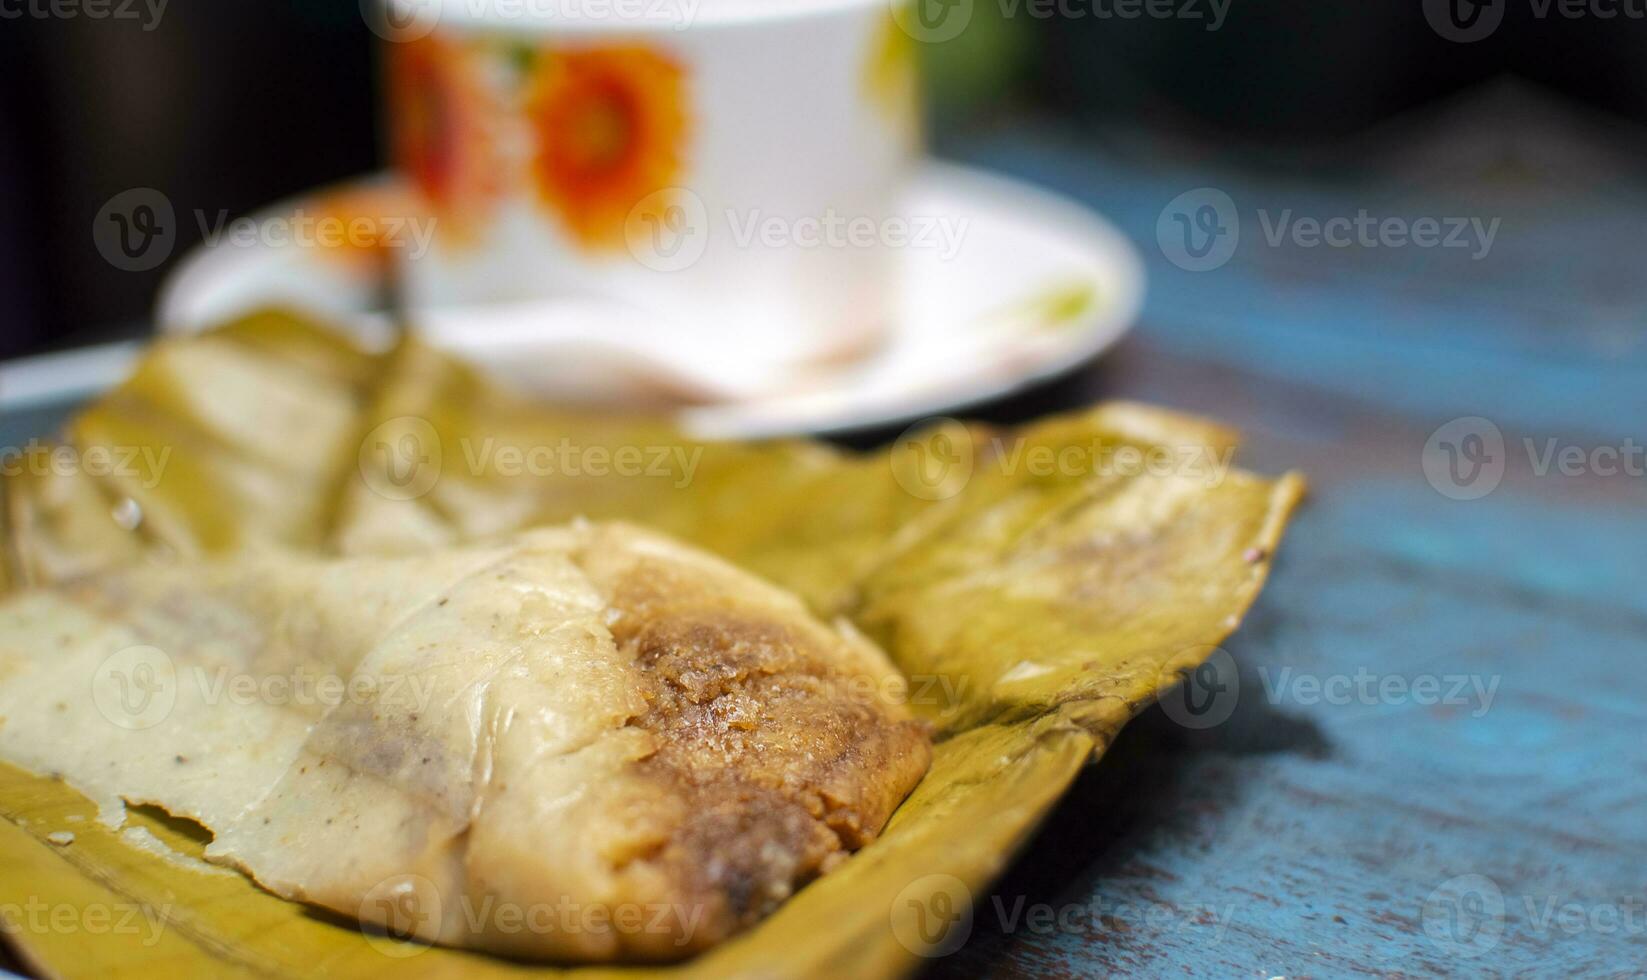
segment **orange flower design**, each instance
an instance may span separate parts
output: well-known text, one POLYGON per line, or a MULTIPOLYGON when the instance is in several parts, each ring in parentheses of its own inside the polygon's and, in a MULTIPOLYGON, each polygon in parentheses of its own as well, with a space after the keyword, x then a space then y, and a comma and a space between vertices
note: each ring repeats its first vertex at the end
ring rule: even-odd
POLYGON ((543 53, 526 96, 526 110, 533 136, 532 174, 540 200, 559 216, 575 239, 590 249, 612 249, 623 245, 625 221, 639 201, 677 182, 688 134, 683 70, 669 58, 641 46, 626 46, 543 53))
POLYGON ((489 217, 502 191, 504 172, 497 133, 502 110, 498 99, 485 85, 465 48, 431 35, 416 41, 391 45, 387 78, 393 153, 397 167, 441 225, 441 239, 449 243, 470 239, 489 217))

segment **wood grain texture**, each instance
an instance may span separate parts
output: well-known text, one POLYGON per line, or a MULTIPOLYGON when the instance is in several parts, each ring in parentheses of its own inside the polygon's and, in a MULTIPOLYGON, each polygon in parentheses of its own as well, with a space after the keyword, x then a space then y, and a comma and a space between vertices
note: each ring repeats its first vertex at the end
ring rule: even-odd
POLYGON ((1069 193, 1118 221, 1145 252, 1152 284, 1141 328, 1118 350, 1079 376, 994 412, 1007 418, 1095 398, 1133 397, 1215 416, 1246 430, 1242 464, 1264 472, 1294 465, 1309 474, 1312 489, 1256 611, 1227 646, 1238 668, 1229 720, 1190 730, 1157 707, 1129 727, 1100 765, 1085 773, 1008 877, 980 901, 969 943, 931 968, 931 976, 1647 976, 1647 701, 1640 680, 1647 643, 1647 477, 1537 471, 1549 440, 1585 451, 1647 445, 1647 285, 1638 235, 1647 219, 1647 192, 1638 184, 1492 166, 1477 172, 1402 173, 1332 186, 1120 163, 1094 148, 1036 132, 959 148, 959 155, 1069 193), (1502 217, 1494 247, 1480 260, 1446 250, 1270 246, 1257 209, 1295 214, 1502 217), (1242 241, 1228 265, 1201 274, 1173 267, 1155 245, 1159 213, 1174 196, 1201 185, 1225 189, 1240 209, 1242 241), (1424 445, 1442 423, 1469 414, 1492 419, 1506 438, 1506 474, 1495 491, 1477 500, 1449 500, 1425 479, 1424 445), (1422 677, 1440 682, 1439 704, 1417 704, 1422 677), (1027 910, 1049 906, 1053 926, 1036 930, 1027 910), (1313 683, 1352 685, 1332 702, 1313 683), (1371 677, 1372 697, 1357 696, 1357 675, 1371 677))

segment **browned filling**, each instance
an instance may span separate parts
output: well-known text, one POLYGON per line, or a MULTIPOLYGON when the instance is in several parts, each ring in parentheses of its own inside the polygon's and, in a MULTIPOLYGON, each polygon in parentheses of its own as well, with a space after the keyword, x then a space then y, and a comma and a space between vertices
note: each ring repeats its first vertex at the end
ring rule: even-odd
POLYGON ((897 805, 924 774, 930 760, 929 736, 923 724, 899 717, 869 694, 872 687, 842 669, 833 634, 787 623, 771 612, 741 605, 655 565, 642 565, 619 582, 611 601, 618 612, 612 634, 651 680, 650 711, 633 722, 656 735, 657 753, 640 763, 643 775, 686 803, 687 817, 649 860, 665 870, 689 901, 701 903, 707 914, 691 945, 701 949, 760 920, 797 889, 876 837, 897 805))

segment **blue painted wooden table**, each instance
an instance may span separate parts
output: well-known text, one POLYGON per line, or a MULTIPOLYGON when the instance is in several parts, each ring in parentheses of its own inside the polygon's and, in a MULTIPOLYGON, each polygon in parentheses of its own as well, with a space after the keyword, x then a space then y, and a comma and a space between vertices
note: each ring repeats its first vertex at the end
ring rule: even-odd
MULTIPOLYGON (((1000 408, 1006 418, 1093 398, 1134 397, 1219 416, 1248 432, 1247 466, 1307 471, 1313 488, 1253 616, 1227 645, 1236 669, 1195 695, 1207 715, 1152 710, 1126 731, 1101 765, 1086 773, 1007 878, 981 903, 969 943, 931 968, 935 976, 1634 976, 1647 974, 1647 495, 1647 252, 1647 188, 1578 145, 1555 162, 1435 149, 1352 181, 1271 180, 1198 166, 1139 165, 1054 136, 1017 133, 952 149, 958 156, 1057 188, 1112 216, 1145 248, 1152 284, 1142 326, 1112 357, 1052 391, 1000 408), (1223 266, 1198 272, 1171 239, 1185 224, 1162 210, 1186 191, 1212 186, 1233 203, 1240 240, 1223 266), (1490 247, 1417 247, 1394 234, 1424 218, 1500 219, 1490 247), (1317 243, 1298 218, 1358 217, 1399 222, 1343 247, 1317 243)), ((1199 229, 1204 194, 1189 198, 1188 224, 1199 229)))
MULTIPOLYGON (((1647 443, 1647 279, 1639 234, 1647 224, 1647 190, 1579 152, 1551 164, 1436 152, 1358 179, 1307 183, 1127 160, 1054 136, 1018 131, 949 148, 953 155, 1067 192, 1110 216, 1145 246, 1151 293, 1140 329, 1111 355, 1071 379, 983 412, 1005 422, 1106 397, 1140 398, 1225 418, 1247 430, 1246 465, 1266 472, 1302 468, 1314 487, 1257 609, 1228 647, 1234 666, 1195 694, 1203 715, 1151 710, 1086 774, 1002 882, 981 900, 968 943, 930 966, 934 977, 1088 975, 1239 976, 1636 975, 1647 969, 1647 625, 1647 481, 1629 450, 1647 443), (1224 265, 1196 272, 1171 262, 1156 236, 1199 225, 1205 195, 1188 200, 1183 224, 1162 209, 1185 192, 1211 186, 1229 195, 1240 237, 1224 265), (1497 231, 1458 248, 1395 243, 1318 245, 1296 220, 1358 217, 1421 231, 1420 219, 1475 219, 1497 231)), ((7 419, 5 439, 24 439, 48 419, 7 419)))

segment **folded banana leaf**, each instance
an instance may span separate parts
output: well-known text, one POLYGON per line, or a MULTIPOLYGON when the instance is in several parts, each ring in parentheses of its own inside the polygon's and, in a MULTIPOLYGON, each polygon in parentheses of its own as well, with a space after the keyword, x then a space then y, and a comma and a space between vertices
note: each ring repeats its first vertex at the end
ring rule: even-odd
POLYGON ((69 424, 61 449, 102 466, 14 467, 4 481, 4 588, 43 586, 104 566, 273 549, 342 554, 401 554, 581 517, 643 522, 709 549, 797 593, 824 617, 846 617, 881 644, 909 679, 911 705, 938 733, 932 768, 877 841, 802 891, 756 928, 679 967, 566 970, 401 941, 265 893, 242 876, 204 863, 201 828, 137 807, 120 830, 98 820, 95 806, 59 781, 0 765, 0 920, 21 963, 48 975, 305 976, 675 975, 898 976, 945 948, 969 901, 996 876, 1084 765, 1098 756, 1124 723, 1206 657, 1254 602, 1303 481, 1292 475, 1269 481, 1228 466, 1237 440, 1220 426, 1139 405, 1112 404, 1009 431, 943 420, 874 453, 850 454, 809 442, 709 443, 691 440, 654 419, 552 410, 495 387, 473 369, 412 341, 383 357, 363 354, 294 315, 269 311, 203 337, 158 342, 132 379, 69 424))

